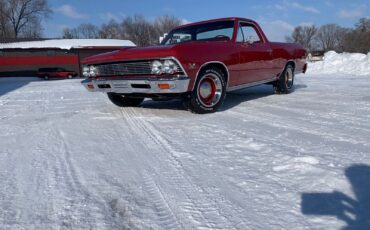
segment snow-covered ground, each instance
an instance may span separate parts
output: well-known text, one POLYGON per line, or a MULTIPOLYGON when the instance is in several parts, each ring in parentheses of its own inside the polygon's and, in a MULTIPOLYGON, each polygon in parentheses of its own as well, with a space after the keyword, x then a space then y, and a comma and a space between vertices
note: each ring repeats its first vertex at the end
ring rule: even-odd
POLYGON ((0 229, 11 229, 217 229, 338 229, 342 227, 370 227, 370 185, 370 76, 362 77, 337 74, 325 75, 310 74, 296 76, 296 91, 288 95, 274 95, 271 86, 260 86, 229 94, 221 111, 211 115, 195 115, 183 110, 179 102, 159 102, 145 101, 141 108, 119 108, 110 103, 105 94, 89 93, 80 85, 79 80, 49 81, 40 81, 36 79, 0 79, 0 229))

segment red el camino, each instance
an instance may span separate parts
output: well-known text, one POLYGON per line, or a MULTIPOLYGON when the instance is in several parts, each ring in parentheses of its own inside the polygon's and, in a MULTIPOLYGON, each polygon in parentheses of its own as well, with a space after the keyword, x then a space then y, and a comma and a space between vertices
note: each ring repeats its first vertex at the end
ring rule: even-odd
POLYGON ((109 99, 117 106, 139 106, 145 98, 160 99, 182 98, 189 110, 196 113, 207 113, 214 112, 221 106, 227 92, 261 84, 270 83, 274 88, 276 93, 285 94, 292 91, 295 73, 304 73, 307 67, 306 60, 306 50, 299 45, 283 43, 269 42, 259 25, 253 20, 241 18, 225 18, 189 24, 176 28, 169 33, 159 46, 138 48, 128 48, 113 52, 90 57, 84 60, 83 74, 87 78, 81 83, 90 91, 106 92, 109 99))

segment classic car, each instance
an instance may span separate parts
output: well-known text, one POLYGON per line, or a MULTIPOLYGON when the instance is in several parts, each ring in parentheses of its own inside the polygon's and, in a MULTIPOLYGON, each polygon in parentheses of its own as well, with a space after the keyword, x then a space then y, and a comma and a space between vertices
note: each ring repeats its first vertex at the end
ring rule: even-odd
POLYGON ((48 80, 54 78, 58 78, 67 79, 65 78, 72 79, 74 76, 75 78, 78 74, 77 73, 73 71, 69 71, 63 68, 40 68, 37 73, 37 76, 46 80, 48 80))
POLYGON ((221 106, 227 92, 261 84, 271 84, 274 88, 276 93, 283 94, 291 92, 293 88, 295 73, 304 73, 307 67, 306 60, 306 49, 296 44, 270 42, 256 22, 249 19, 232 17, 199 22, 181 26, 172 30, 158 46, 127 48, 121 50, 86 58, 83 62, 83 75, 87 78, 81 82, 89 91, 98 92, 106 92, 110 100, 117 106, 139 106, 145 98, 151 98, 155 100, 181 98, 188 109, 196 113, 206 113, 215 112, 221 106))

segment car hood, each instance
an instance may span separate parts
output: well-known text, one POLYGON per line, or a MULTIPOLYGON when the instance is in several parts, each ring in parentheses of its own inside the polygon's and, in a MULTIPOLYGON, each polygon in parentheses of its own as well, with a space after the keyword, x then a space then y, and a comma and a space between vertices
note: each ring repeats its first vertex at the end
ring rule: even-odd
POLYGON ((85 64, 95 64, 102 63, 119 61, 124 60, 132 60, 145 59, 160 58, 172 56, 175 56, 174 46, 159 46, 131 48, 125 48, 112 52, 95 55, 84 59, 82 63, 85 64))

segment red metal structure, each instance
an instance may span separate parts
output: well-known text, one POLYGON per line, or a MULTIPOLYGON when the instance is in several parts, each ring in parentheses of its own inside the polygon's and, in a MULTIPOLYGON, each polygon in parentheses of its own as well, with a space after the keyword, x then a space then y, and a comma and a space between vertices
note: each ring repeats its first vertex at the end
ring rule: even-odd
POLYGON ((80 77, 81 64, 81 60, 87 57, 120 49, 126 46, 124 44, 129 44, 128 41, 122 40, 106 40, 98 39, 95 46, 94 41, 96 40, 92 39, 87 40, 85 39, 76 40, 78 39, 57 39, 55 40, 31 41, 27 42, 27 41, 7 43, 0 43, 0 76, 14 77, 15 76, 37 76, 37 73, 40 68, 61 68, 76 72, 80 77), (89 45, 85 47, 82 45, 88 41, 89 45), (59 45, 62 44, 70 44, 70 46, 66 45, 59 45))
POLYGON ((292 89, 294 81, 294 74, 305 72, 307 66, 306 61, 306 50, 299 45, 294 44, 270 42, 266 37, 258 24, 253 20, 241 18, 224 18, 185 25, 177 28, 170 32, 160 46, 141 48, 130 48, 107 54, 89 57, 84 60, 84 75, 89 78, 82 82, 89 91, 99 91, 106 92, 113 103, 120 106, 137 106, 146 98, 169 98, 180 97, 184 99, 189 109, 194 112, 201 113, 214 112, 220 107, 227 91, 232 91, 260 84, 268 83, 273 85, 277 93, 289 93, 292 89))

